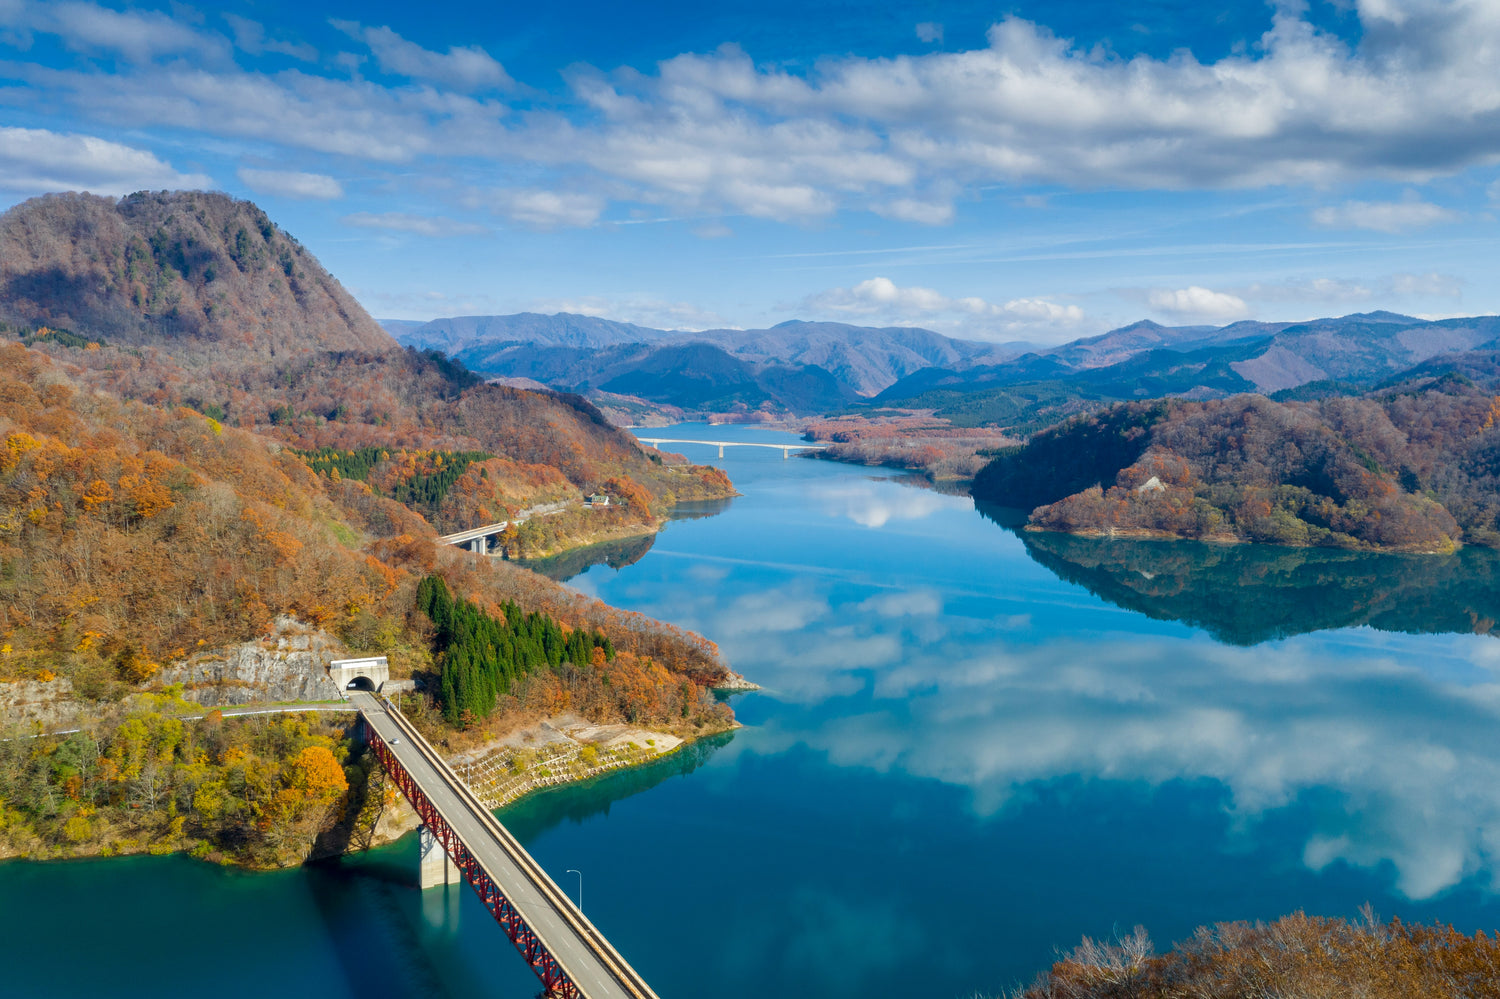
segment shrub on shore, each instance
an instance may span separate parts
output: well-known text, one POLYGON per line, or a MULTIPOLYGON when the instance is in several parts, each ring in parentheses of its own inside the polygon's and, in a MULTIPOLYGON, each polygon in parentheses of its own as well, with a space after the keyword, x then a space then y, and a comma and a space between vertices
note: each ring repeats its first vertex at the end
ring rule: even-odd
POLYGON ((1500 995, 1500 938, 1482 932, 1467 936, 1448 926, 1378 921, 1367 906, 1360 921, 1306 915, 1299 911, 1270 923, 1229 922, 1199 928, 1192 938, 1157 956, 1143 927, 1112 943, 1084 939, 1080 946, 1025 988, 1010 993, 1008 999, 1268 999, 1275 997, 1306 999, 1454 999, 1500 995))

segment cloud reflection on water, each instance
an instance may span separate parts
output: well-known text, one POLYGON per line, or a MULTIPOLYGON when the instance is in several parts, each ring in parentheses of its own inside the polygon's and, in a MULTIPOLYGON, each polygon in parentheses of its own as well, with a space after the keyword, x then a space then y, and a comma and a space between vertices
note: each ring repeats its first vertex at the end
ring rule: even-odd
POLYGON ((811 488, 810 495, 828 516, 845 518, 868 528, 878 529, 895 520, 919 520, 945 510, 964 510, 973 507, 969 497, 945 495, 934 491, 894 485, 888 478, 862 481, 845 481, 811 488))
MULTIPOLYGON (((1311 636, 1244 650, 1204 640, 1121 633, 1037 634, 1024 614, 993 621, 945 614, 943 596, 930 590, 887 591, 841 602, 805 579, 794 586, 756 593, 756 610, 768 621, 804 621, 803 627, 774 630, 732 625, 707 605, 700 625, 723 639, 729 657, 795 710, 779 711, 760 734, 765 749, 804 742, 840 765, 902 772, 967 787, 977 814, 997 814, 1034 783, 1076 777, 1161 785, 1170 781, 1216 780, 1226 788, 1228 813, 1245 830, 1275 810, 1319 796, 1302 859, 1315 870, 1339 860, 1370 869, 1390 862, 1398 889, 1412 899, 1427 898, 1474 875, 1486 882, 1500 849, 1500 689, 1490 672, 1497 663, 1494 639, 1478 636, 1415 639, 1386 635, 1367 642, 1359 631, 1311 636), (820 703, 851 698, 830 714, 820 703)), ((742 597, 723 608, 729 615, 746 606, 742 597)))

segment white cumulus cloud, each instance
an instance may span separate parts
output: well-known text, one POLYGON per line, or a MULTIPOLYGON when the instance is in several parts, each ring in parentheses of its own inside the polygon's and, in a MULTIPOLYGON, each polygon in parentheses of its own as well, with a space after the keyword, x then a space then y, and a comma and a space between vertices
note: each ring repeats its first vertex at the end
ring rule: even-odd
POLYGON ((58 36, 70 50, 87 53, 113 53, 133 62, 145 63, 164 55, 191 54, 216 58, 222 56, 225 46, 221 37, 204 33, 166 14, 152 11, 118 11, 89 2, 38 2, 34 0, 22 0, 14 5, 6 20, 10 28, 58 36))
POLYGON ((477 199, 511 221, 536 229, 549 229, 569 227, 588 227, 596 223, 605 208, 605 200, 600 196, 583 192, 566 192, 541 189, 514 189, 496 191, 477 199))
POLYGON ((1076 329, 1086 316, 1078 305, 1057 303, 1041 298, 1018 298, 995 304, 976 296, 950 297, 936 290, 918 286, 900 286, 887 277, 874 277, 847 288, 835 288, 804 298, 801 308, 815 315, 866 321, 913 322, 952 334, 992 339, 1002 336, 1028 335, 1052 338, 1076 329))
POLYGON ((1420 200, 1409 199, 1400 201, 1386 202, 1347 201, 1339 205, 1322 207, 1313 212, 1312 219, 1316 224, 1324 227, 1345 229, 1354 228, 1390 233, 1397 233, 1457 220, 1457 213, 1438 205, 1420 200))
POLYGON ((335 26, 368 44, 382 72, 437 83, 464 92, 509 88, 514 82, 501 64, 478 46, 452 46, 444 53, 426 49, 404 38, 389 27, 366 27, 346 22, 335 22, 335 26))
MULTIPOLYGON (((427 157, 466 172, 527 167, 531 192, 516 196, 515 218, 529 225, 588 225, 613 201, 646 202, 683 214, 742 214, 787 221, 817 219, 848 208, 921 224, 943 224, 966 193, 1008 183, 1120 189, 1179 189, 1336 184, 1352 180, 1422 182, 1500 160, 1500 8, 1479 0, 1390 0, 1356 5, 1358 43, 1323 32, 1290 3, 1280 5, 1259 44, 1205 63, 1186 52, 1123 59, 1054 35, 1044 26, 1011 16, 993 26, 980 47, 883 58, 832 55, 794 73, 733 46, 669 58, 650 71, 577 68, 567 72, 568 94, 546 106, 514 105, 498 96, 515 86, 499 61, 473 44, 429 50, 387 28, 339 22, 399 84, 387 87, 346 65, 347 78, 304 71, 251 72, 229 61, 227 39, 193 26, 191 15, 115 10, 83 2, 13 2, 13 32, 52 32, 77 51, 119 53, 127 64, 111 69, 7 63, 40 105, 64 105, 116 127, 160 127, 392 163, 427 157)), ((1402 231, 1453 217, 1441 206, 1412 201, 1333 204, 1314 213, 1319 224, 1402 231)), ((252 21, 229 21, 243 52, 304 52, 300 42, 269 41, 252 21)), ((935 42, 939 24, 921 29, 935 42)))
POLYGON ((1184 289, 1171 290, 1161 289, 1150 292, 1148 302, 1154 310, 1177 317, 1223 320, 1240 318, 1248 314, 1248 306, 1242 298, 1232 294, 1214 291, 1200 286, 1191 286, 1184 289))
POLYGON ((54 191, 85 190, 98 194, 121 195, 144 189, 212 187, 212 179, 202 174, 182 174, 148 151, 92 136, 35 129, 0 127, 0 189, 25 194, 37 194, 54 191))
POLYGON ((332 200, 344 197, 343 187, 335 178, 320 174, 304 172, 242 168, 236 171, 239 180, 256 193, 305 200, 332 200))

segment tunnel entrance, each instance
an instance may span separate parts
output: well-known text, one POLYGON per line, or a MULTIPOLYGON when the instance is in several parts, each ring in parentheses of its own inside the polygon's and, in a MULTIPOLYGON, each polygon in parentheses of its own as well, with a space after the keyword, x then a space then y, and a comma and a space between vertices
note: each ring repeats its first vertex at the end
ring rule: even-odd
POLYGON ((389 678, 389 666, 385 656, 340 660, 333 660, 328 667, 329 675, 339 691, 351 691, 380 692, 389 678))

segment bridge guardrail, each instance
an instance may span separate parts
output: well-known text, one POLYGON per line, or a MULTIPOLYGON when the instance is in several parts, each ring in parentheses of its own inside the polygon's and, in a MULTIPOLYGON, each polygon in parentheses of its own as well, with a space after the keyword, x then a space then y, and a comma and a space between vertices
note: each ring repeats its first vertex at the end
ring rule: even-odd
MULTIPOLYGON (((658 999, 653 990, 519 843, 492 814, 410 722, 395 707, 383 699, 378 702, 401 733, 453 791, 549 905, 631 999, 658 999)), ((507 897, 498 882, 456 832, 451 821, 406 770, 371 725, 372 737, 371 743, 388 772, 401 783, 400 773, 411 786, 401 788, 416 808, 422 798, 428 810, 442 819, 440 841, 510 938, 550 990, 569 999, 584 995, 537 930, 528 924, 507 897)))

